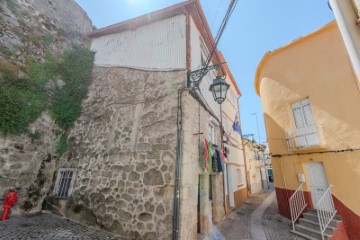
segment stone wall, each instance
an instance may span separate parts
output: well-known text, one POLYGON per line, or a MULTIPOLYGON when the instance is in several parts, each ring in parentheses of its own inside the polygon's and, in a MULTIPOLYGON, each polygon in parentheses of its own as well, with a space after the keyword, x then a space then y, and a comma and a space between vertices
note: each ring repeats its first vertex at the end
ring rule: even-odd
MULTIPOLYGON (((47 52, 56 55, 70 48, 75 44, 89 45, 89 41, 85 34, 92 30, 92 23, 82 9, 72 0, 53 1, 41 0, 10 0, 8 1, 0 1, 0 66, 10 66, 20 76, 27 77, 27 62, 30 57, 40 62, 44 60, 47 52)), ((30 126, 28 133, 16 136, 12 135, 4 137, 0 132, 0 196, 4 195, 10 188, 16 188, 20 196, 18 204, 14 208, 11 214, 20 214, 39 211, 42 205, 42 201, 51 187, 57 159, 55 151, 55 147, 57 140, 57 127, 48 112, 44 112, 41 117, 30 126)))
POLYGON ((44 204, 46 208, 80 221, 86 223, 99 226, 105 229, 137 239, 170 239, 172 232, 172 217, 176 144, 176 138, 177 90, 186 83, 186 71, 152 72, 118 67, 106 68, 96 67, 93 72, 93 81, 90 87, 87 99, 83 103, 83 111, 70 135, 74 140, 66 156, 62 158, 58 167, 77 168, 76 179, 71 197, 65 201, 49 196, 44 204))

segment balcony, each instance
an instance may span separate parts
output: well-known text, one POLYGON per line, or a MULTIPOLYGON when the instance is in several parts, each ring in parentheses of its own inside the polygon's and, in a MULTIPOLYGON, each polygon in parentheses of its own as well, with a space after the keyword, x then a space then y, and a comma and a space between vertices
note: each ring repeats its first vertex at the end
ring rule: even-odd
POLYGON ((301 150, 315 148, 323 148, 325 147, 325 143, 322 137, 322 129, 323 128, 318 125, 311 125, 313 126, 308 126, 303 128, 295 129, 288 130, 286 142, 287 140, 288 149, 292 151, 297 150, 301 150))

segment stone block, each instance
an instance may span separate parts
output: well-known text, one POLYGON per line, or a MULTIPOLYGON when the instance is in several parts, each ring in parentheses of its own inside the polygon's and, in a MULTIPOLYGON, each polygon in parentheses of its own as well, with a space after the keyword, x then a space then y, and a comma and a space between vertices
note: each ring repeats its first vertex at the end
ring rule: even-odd
POLYGON ((139 220, 146 222, 150 221, 150 219, 151 221, 153 217, 152 214, 145 212, 142 213, 138 215, 140 216, 138 216, 139 220))
POLYGON ((159 171, 155 169, 150 169, 149 171, 144 173, 144 176, 143 181, 144 185, 148 186, 152 186, 163 185, 164 183, 163 177, 161 171, 159 171))

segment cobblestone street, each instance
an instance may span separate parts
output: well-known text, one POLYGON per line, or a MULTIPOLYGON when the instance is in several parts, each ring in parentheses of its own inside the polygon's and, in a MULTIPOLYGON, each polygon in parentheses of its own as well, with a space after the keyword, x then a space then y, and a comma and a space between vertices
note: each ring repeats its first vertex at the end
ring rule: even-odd
POLYGON ((129 239, 92 227, 86 226, 74 221, 51 214, 44 213, 42 214, 38 214, 26 216, 15 216, 6 221, 2 222, 0 220, 0 239, 3 240, 71 240, 122 240, 129 239))
POLYGON ((226 240, 304 240, 304 239, 295 235, 290 233, 291 227, 291 221, 278 214, 276 198, 275 194, 273 190, 252 195, 247 199, 243 205, 229 216, 219 227, 220 230, 226 240))

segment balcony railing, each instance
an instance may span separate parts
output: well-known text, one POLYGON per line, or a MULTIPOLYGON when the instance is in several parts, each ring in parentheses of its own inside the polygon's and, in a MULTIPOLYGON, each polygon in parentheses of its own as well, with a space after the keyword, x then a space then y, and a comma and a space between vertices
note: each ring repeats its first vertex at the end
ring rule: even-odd
POLYGON ((318 125, 313 125, 304 128, 294 129, 288 131, 287 136, 287 141, 288 149, 291 150, 299 150, 308 148, 323 147, 325 146, 324 140, 322 138, 322 128, 318 125))

